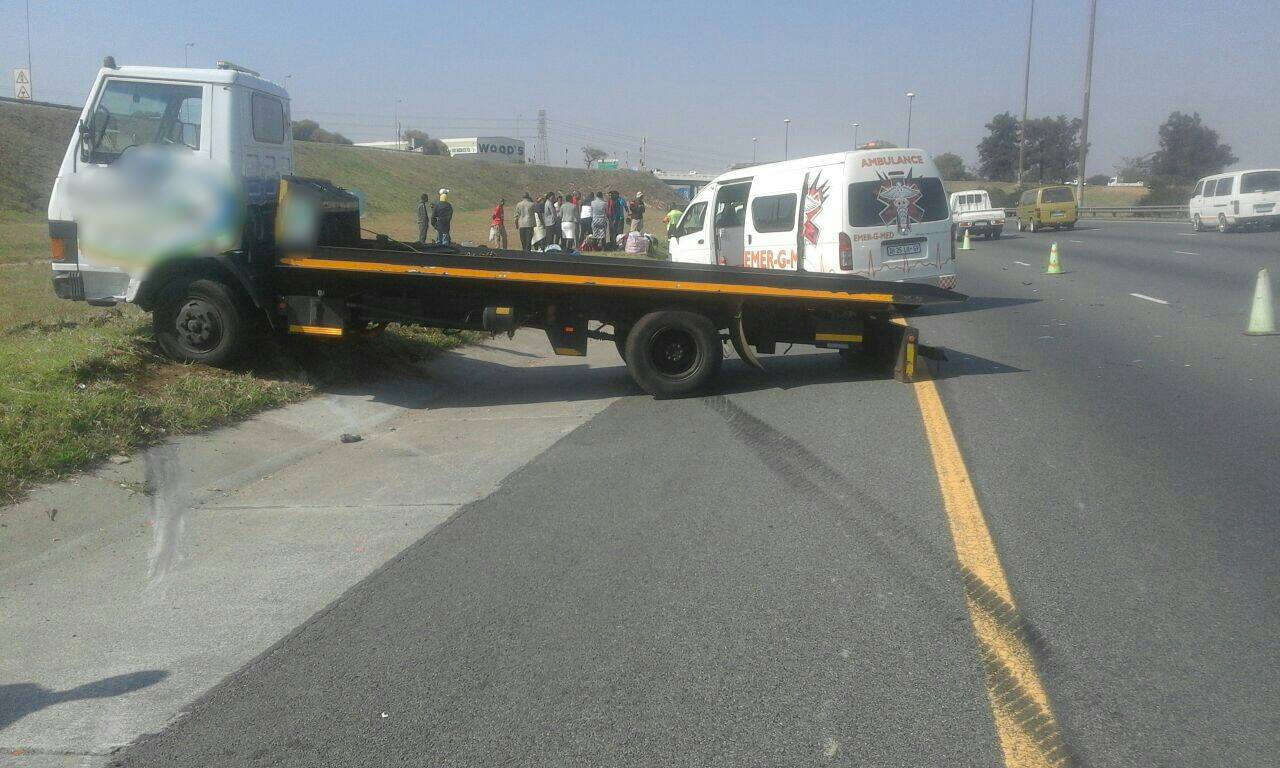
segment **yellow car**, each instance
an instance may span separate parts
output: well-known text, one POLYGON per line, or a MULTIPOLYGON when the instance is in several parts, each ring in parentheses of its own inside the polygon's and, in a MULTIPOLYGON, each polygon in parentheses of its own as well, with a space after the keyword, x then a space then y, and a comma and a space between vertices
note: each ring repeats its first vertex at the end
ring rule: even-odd
POLYGON ((1049 186, 1025 191, 1020 198, 1016 210, 1019 231, 1027 231, 1034 232, 1049 227, 1057 229, 1073 229, 1078 219, 1078 207, 1072 188, 1068 186, 1049 186))

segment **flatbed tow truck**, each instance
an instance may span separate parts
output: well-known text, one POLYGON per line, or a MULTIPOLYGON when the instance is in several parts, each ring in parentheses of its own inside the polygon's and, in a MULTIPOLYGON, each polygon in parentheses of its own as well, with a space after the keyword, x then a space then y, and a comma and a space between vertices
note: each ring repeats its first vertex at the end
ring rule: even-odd
MULTIPOLYGON (((157 342, 173 359, 220 364, 235 358, 259 329, 331 338, 362 335, 388 322, 508 334, 521 327, 544 329, 556 355, 585 355, 588 338, 614 341, 636 383, 656 397, 679 397, 702 391, 718 373, 726 340, 747 364, 762 368, 758 355, 772 353, 779 344, 809 344, 840 349, 843 355, 883 361, 903 381, 913 378, 918 356, 939 354, 919 344, 917 331, 896 318, 897 309, 964 300, 963 295, 931 285, 870 280, 856 275, 664 262, 603 256, 405 244, 379 234, 369 239, 361 228, 358 197, 326 181, 292 176, 292 145, 287 133, 287 97, 279 87, 233 64, 210 70, 117 67, 109 59, 99 76, 67 153, 49 207, 56 295, 101 304, 130 301, 152 312, 157 342), (72 202, 64 191, 71 176, 89 167, 106 168, 144 141, 172 145, 175 151, 205 152, 216 165, 220 145, 231 168, 248 168, 243 157, 275 151, 274 174, 242 179, 246 212, 232 247, 169 255, 141 270, 99 265, 78 240, 78 219, 87 212, 84 195, 72 202), (154 104, 129 116, 112 115, 111 106, 136 104, 154 104), (205 123, 193 126, 182 118, 184 109, 205 123)), ((797 264, 805 264, 802 240, 797 264)))

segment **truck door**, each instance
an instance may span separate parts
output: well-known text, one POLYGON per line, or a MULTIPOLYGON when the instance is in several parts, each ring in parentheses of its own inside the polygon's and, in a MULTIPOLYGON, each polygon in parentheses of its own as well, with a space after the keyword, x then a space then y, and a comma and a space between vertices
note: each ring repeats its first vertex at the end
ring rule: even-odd
POLYGON ((789 173, 781 175, 765 175, 753 182, 746 225, 746 240, 743 263, 746 267, 762 269, 796 270, 798 265, 797 256, 797 229, 800 219, 800 195, 802 180, 798 175, 789 173))
POLYGON ((670 250, 673 262, 707 264, 712 263, 707 211, 708 202, 705 198, 694 202, 688 206, 681 217, 673 234, 670 250))

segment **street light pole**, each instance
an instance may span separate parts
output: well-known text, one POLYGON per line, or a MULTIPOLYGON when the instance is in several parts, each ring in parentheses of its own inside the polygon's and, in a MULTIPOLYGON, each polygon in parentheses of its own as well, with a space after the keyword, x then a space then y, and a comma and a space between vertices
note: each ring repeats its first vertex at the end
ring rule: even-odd
POLYGON ((791 121, 790 117, 783 120, 785 125, 784 142, 784 160, 789 159, 789 128, 791 121))
POLYGON ((398 116, 398 108, 403 99, 396 99, 394 109, 394 120, 396 132, 395 146, 396 150, 400 149, 401 134, 400 123, 398 116))
POLYGON ((858 144, 858 134, 860 126, 860 123, 856 122, 852 123, 854 129, 853 138, 853 147, 856 151, 858 144))
POLYGON ((1024 170, 1025 150, 1025 127, 1028 116, 1029 84, 1029 77, 1031 61, 1032 36, 1034 20, 1035 0, 1031 0, 1030 13, 1028 29, 1024 75, 1024 97, 1021 123, 1019 125, 1019 145, 1016 184, 1021 184, 1024 170))
POLYGON ((1089 34, 1086 65, 1081 138, 1078 166, 1078 205, 1084 206, 1084 182, 1086 171, 1086 161, 1088 146, 1088 132, 1091 89, 1091 77, 1093 58, 1097 0, 1091 0, 1089 34))
POLYGON ((908 116, 907 129, 906 146, 911 147, 911 136, 912 114, 913 101, 916 94, 913 92, 907 92, 908 104, 908 116))
POLYGON ((28 62, 28 91, 30 98, 34 99, 34 93, 32 69, 32 57, 30 17, 30 0, 26 1, 26 30, 28 62))
POLYGON ((189 50, 196 44, 192 42, 184 43, 184 68, 189 67, 189 50))
POLYGON ((757 137, 752 137, 753 149, 752 159, 753 165, 757 162, 757 137))

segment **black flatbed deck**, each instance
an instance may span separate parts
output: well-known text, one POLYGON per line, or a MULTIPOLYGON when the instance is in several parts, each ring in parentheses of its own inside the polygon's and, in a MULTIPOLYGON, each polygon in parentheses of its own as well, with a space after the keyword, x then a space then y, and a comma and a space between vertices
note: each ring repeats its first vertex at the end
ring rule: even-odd
POLYGON ((278 266, 287 272, 315 271, 387 276, 396 275, 561 287, 578 286, 596 291, 603 289, 729 298, 734 299, 794 300, 862 305, 868 309, 896 305, 923 305, 964 301, 965 294, 920 283, 878 281, 849 275, 665 262, 650 259, 453 246, 413 248, 407 246, 366 241, 361 247, 320 246, 310 251, 284 254, 278 260, 278 266))

